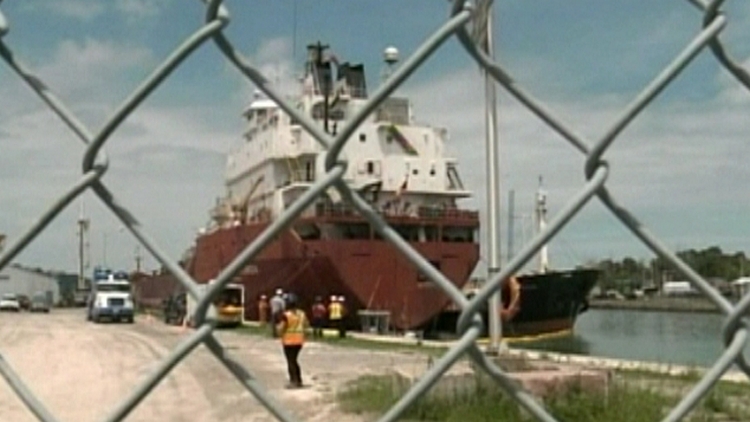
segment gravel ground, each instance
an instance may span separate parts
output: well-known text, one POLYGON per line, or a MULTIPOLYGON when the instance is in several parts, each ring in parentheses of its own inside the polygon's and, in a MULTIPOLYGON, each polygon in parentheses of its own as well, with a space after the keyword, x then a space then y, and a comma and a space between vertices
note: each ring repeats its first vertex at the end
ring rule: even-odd
MULTIPOLYGON (((103 420, 123 399, 189 331, 146 318, 138 318, 135 324, 94 324, 85 321, 83 309, 55 310, 48 314, 0 313, 0 353, 51 412, 62 421, 86 421, 103 420)), ((240 360, 266 389, 269 396, 299 419, 309 421, 360 421, 358 416, 339 413, 334 401, 335 393, 348 381, 365 374, 382 373, 396 369, 416 373, 423 372, 428 365, 425 355, 338 347, 308 341, 300 357, 306 389, 285 390, 286 370, 281 347, 277 340, 224 330, 217 335, 230 354, 240 360)), ((201 345, 176 367, 125 420, 132 421, 263 421, 277 420, 201 345)), ((3 420, 18 422, 36 420, 5 382, 0 379, 0 414, 3 420)))

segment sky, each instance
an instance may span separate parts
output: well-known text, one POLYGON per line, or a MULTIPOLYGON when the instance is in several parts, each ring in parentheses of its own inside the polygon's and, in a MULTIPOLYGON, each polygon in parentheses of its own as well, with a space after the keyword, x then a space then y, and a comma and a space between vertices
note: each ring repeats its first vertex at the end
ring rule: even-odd
MULTIPOLYGON (((707 49, 619 136, 605 156, 611 167, 607 185, 614 196, 672 250, 718 246, 727 252, 750 251, 749 196, 745 188, 750 178, 747 113, 750 93, 731 77, 707 49)), ((632 99, 697 35, 703 19, 699 10, 687 1, 615 0, 580 0, 569 2, 498 0, 493 12, 496 58, 518 83, 578 133, 593 141, 602 135, 632 99)), ((177 260, 209 219, 209 209, 223 192, 225 154, 242 140, 242 113, 256 88, 225 60, 211 41, 192 54, 122 125, 104 145, 111 165, 103 181, 164 251, 177 260)), ((188 36, 198 30, 204 18, 204 6, 199 0, 11 0, 0 3, 10 31, 1 38, 17 59, 38 75, 93 133, 100 128, 122 101, 188 36)), ((448 19, 450 3, 436 0, 397 0, 257 1, 225 1, 232 20, 225 32, 236 48, 284 90, 303 67, 305 44, 322 41, 341 59, 365 63, 371 93, 379 82, 382 52, 388 45, 399 48, 403 60, 448 19)), ((80 178, 84 145, 11 69, 0 61, 0 230, 13 244, 62 193, 80 178)), ((531 216, 539 177, 543 178, 550 220, 585 183, 582 155, 501 89, 497 90, 501 185, 501 252, 506 260, 509 236, 516 250, 532 236, 531 216), (507 223, 509 192, 515 193, 512 237, 507 223)), ((486 189, 483 80, 477 66, 452 38, 399 89, 398 94, 410 96, 418 121, 449 129, 448 153, 457 158, 464 185, 475 194, 461 205, 479 210, 486 228, 486 189)), ((77 271, 77 220, 82 210, 90 222, 87 263, 134 270, 137 255, 147 271, 159 266, 93 194, 87 192, 57 217, 14 261, 24 265, 67 271, 77 271)), ((627 256, 648 260, 654 256, 594 198, 550 244, 550 265, 561 268, 627 256)), ((729 23, 720 36, 738 62, 746 63, 750 44, 742 29, 750 25, 750 2, 729 2, 725 8, 729 23)), ((478 272, 486 262, 486 232, 482 232, 482 260, 478 272)))

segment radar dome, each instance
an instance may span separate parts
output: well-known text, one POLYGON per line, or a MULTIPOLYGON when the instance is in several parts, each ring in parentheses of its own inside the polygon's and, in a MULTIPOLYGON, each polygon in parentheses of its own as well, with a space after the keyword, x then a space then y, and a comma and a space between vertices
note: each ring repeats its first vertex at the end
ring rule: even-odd
POLYGON ((398 62, 399 58, 399 52, 397 48, 392 46, 390 46, 385 49, 383 54, 385 62, 390 64, 398 62))

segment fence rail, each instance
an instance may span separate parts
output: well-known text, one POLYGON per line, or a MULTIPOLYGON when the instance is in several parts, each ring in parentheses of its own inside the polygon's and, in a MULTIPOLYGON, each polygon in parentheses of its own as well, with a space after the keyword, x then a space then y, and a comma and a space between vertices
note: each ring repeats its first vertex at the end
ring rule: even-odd
MULTIPOLYGON (((726 315, 722 337, 727 348, 706 374, 667 416, 664 421, 680 421, 734 364, 750 377, 750 369, 741 352, 748 339, 748 322, 741 317, 750 307, 750 295, 745 295, 735 306, 730 303, 704 279, 683 262, 632 215, 606 188, 610 167, 603 157, 620 133, 707 47, 719 63, 745 88, 750 88, 750 74, 728 55, 718 35, 727 27, 727 19, 721 11, 723 0, 688 0, 702 15, 702 28, 675 58, 642 90, 598 139, 586 139, 515 82, 511 75, 483 51, 470 35, 479 11, 490 5, 490 1, 473 3, 455 0, 445 23, 425 40, 368 102, 334 137, 326 133, 275 90, 259 70, 241 56, 223 32, 230 22, 230 13, 221 0, 206 0, 205 22, 183 41, 123 103, 97 132, 92 132, 77 118, 43 81, 21 62, 2 38, 8 33, 10 23, 0 11, 0 56, 31 88, 85 145, 80 180, 68 188, 20 238, 14 239, 0 258, 0 269, 6 266, 64 209, 86 190, 91 190, 154 257, 169 270, 199 303, 194 319, 197 328, 161 361, 153 372, 112 410, 105 420, 123 420, 168 373, 202 342, 236 379, 280 421, 293 421, 293 416, 271 398, 250 372, 231 357, 214 335, 214 329, 205 319, 207 308, 219 291, 283 230, 329 188, 334 187, 386 240, 390 242, 439 287, 443 289, 463 311, 457 328, 460 338, 380 420, 395 421, 411 403, 426 393, 457 360, 466 355, 496 380, 503 390, 540 421, 556 421, 540 403, 519 387, 479 349, 476 340, 482 331, 480 308, 499 289, 501 280, 518 271, 588 203, 595 198, 605 205, 630 232, 656 254, 676 266, 686 278, 726 315), (586 158, 584 168, 586 181, 553 220, 470 300, 391 228, 375 210, 342 180, 347 165, 339 160, 339 155, 346 142, 366 117, 372 113, 441 46, 450 39, 457 39, 467 54, 491 75, 499 85, 524 105, 586 158), (124 120, 188 57, 200 46, 209 41, 246 77, 272 99, 318 142, 326 148, 325 174, 224 269, 207 292, 199 294, 196 283, 174 260, 170 259, 102 180, 109 167, 109 161, 103 147, 124 120)), ((33 414, 42 421, 56 420, 12 368, 0 356, 0 373, 33 414)))

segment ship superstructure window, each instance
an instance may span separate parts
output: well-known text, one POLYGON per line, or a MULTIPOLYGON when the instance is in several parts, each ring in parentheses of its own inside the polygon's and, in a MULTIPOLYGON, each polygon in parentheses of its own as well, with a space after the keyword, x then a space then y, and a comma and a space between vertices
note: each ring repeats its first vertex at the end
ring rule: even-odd
POLYGON ((376 112, 376 122, 385 121, 400 125, 409 125, 409 104, 407 98, 395 98, 391 97, 384 100, 376 112))
POLYGON ((359 136, 360 143, 361 142, 365 142, 366 140, 366 135, 364 133, 360 133, 359 136))
POLYGON ((442 242, 474 242, 474 232, 473 228, 469 227, 455 227, 447 226, 443 228, 442 237, 442 242))
POLYGON ((311 161, 307 161, 305 165, 305 175, 306 179, 305 180, 309 182, 314 181, 314 163, 311 161))
POLYGON ((413 225, 393 225, 393 229, 405 240, 411 242, 418 242, 420 239, 420 233, 419 226, 413 225))
POLYGON ((437 242, 439 239, 439 231, 437 226, 431 226, 429 225, 424 227, 424 231, 426 240, 428 242, 437 242))
POLYGON ((454 164, 448 164, 447 169, 447 175, 449 183, 449 189, 463 190, 464 188, 456 167, 454 164))
POLYGON ((364 223, 346 223, 337 225, 343 238, 346 239, 370 239, 370 228, 368 224, 364 223))
MULTIPOLYGON (((316 104, 313 106, 312 115, 314 119, 320 120, 324 118, 326 112, 324 103, 321 102, 316 104)), ((335 120, 339 121, 345 119, 345 112, 341 109, 328 109, 328 120, 335 120)))
POLYGON ((302 240, 316 240, 321 238, 321 233, 319 228, 315 224, 309 223, 295 225, 293 229, 302 240))

